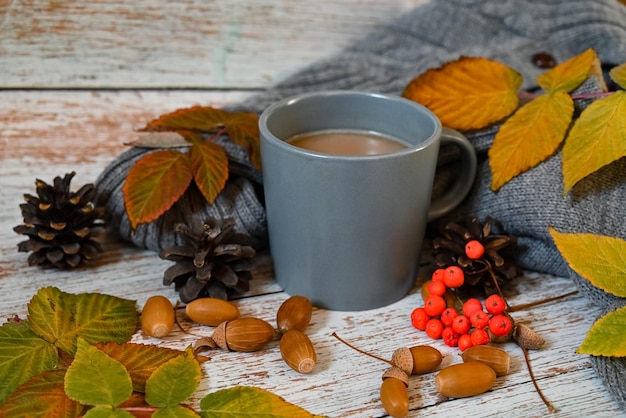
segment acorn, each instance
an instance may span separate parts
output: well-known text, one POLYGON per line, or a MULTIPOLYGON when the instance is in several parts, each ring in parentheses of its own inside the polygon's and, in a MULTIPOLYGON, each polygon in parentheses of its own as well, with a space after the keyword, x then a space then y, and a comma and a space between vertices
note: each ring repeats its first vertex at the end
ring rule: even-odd
POLYGON ((439 367, 442 361, 442 353, 437 349, 427 345, 417 345, 419 346, 414 346, 409 349, 413 359, 413 363, 412 374, 422 374, 434 371, 439 367))
POLYGON ((290 329, 283 334, 280 340, 280 349, 281 355, 286 364, 294 370, 300 373, 306 374, 311 373, 316 363, 317 359, 313 345, 309 338, 301 331, 294 329, 290 329))
POLYGON ((162 338, 168 335, 172 329, 175 321, 175 312, 172 303, 166 298, 159 295, 148 297, 141 313, 141 324, 142 330, 146 335, 158 338, 162 338))
POLYGON ((453 365, 446 367, 439 372, 435 379, 436 390, 444 396, 455 398, 460 398, 474 396, 485 392, 491 389, 495 383, 496 375, 495 371, 490 367, 484 363, 477 361, 470 361, 453 365))
POLYGON ((185 311, 188 318, 197 323, 210 326, 217 326, 223 322, 227 321, 231 321, 240 317, 239 309, 235 305, 228 301, 222 299, 206 297, 193 300, 186 305, 185 311))
POLYGON ((275 330, 269 323, 261 319, 252 317, 244 317, 229 321, 224 321, 216 328, 211 337, 218 347, 228 351, 248 352, 259 351, 275 338, 275 330))
POLYGON ((510 356, 505 350, 491 345, 477 345, 469 348, 462 353, 461 356, 464 362, 473 361, 479 361, 485 363, 495 371, 497 376, 507 375, 509 373, 510 365, 510 356))
POLYGON ((277 312, 276 319, 279 332, 283 333, 289 330, 296 329, 294 330, 304 331, 309 324, 312 316, 312 303, 307 297, 299 295, 295 295, 290 297, 282 303, 277 312))
POLYGON ((380 397, 383 407, 388 414, 395 418, 403 418, 408 416, 409 411, 408 382, 408 375, 401 369, 397 367, 392 367, 384 372, 382 379, 383 379, 380 389, 380 397))
POLYGON ((541 348, 544 344, 545 340, 541 337, 533 330, 525 324, 516 324, 513 331, 513 338, 517 343, 521 347, 525 349, 537 350, 541 348))

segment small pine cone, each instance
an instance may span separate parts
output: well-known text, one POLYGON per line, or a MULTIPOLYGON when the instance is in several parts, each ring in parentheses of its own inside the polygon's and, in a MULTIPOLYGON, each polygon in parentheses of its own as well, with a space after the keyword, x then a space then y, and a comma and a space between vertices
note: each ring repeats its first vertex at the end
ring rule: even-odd
POLYGON ((250 270, 253 266, 256 253, 253 247, 244 245, 249 239, 248 235, 234 232, 234 221, 230 219, 219 221, 215 219, 209 219, 199 228, 190 227, 180 223, 176 227, 185 245, 179 245, 164 249, 159 254, 160 258, 176 262, 164 272, 163 285, 169 285, 173 283, 182 301, 186 303, 201 297, 210 297, 228 300, 231 295, 247 291, 252 277, 250 270))
POLYGON ((18 252, 31 252, 28 258, 28 265, 37 265, 43 268, 59 268, 64 269, 76 267, 91 260, 103 248, 93 238, 102 235, 106 229, 104 218, 105 211, 104 207, 95 207, 92 201, 97 193, 94 184, 86 184, 76 192, 70 192, 70 183, 76 173, 72 172, 62 177, 55 177, 52 186, 39 179, 35 181, 37 197, 29 194, 24 195, 25 203, 20 205, 25 224, 14 227, 15 232, 29 237, 29 239, 18 244, 18 252))

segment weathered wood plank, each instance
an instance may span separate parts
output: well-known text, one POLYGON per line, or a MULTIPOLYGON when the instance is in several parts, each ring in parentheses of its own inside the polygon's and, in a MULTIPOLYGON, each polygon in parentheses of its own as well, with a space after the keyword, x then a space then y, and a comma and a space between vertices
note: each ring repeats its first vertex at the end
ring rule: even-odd
POLYGON ((337 52, 375 27, 427 0, 329 0, 309 1, 223 0, 217 1, 187 0, 174 2, 143 0, 129 2, 97 0, 86 2, 78 0, 58 1, 32 0, 27 1, 5 0, 0 2, 0 87, 42 87, 112 87, 257 88, 278 81, 293 71, 321 58, 337 52))

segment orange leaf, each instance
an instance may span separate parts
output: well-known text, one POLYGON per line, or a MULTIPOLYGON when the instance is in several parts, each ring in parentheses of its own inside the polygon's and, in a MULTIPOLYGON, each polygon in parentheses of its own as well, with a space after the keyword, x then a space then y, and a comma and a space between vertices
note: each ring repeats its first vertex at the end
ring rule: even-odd
POLYGON ((188 155, 174 150, 160 150, 146 155, 136 162, 129 172, 123 187, 124 198, 127 212, 132 228, 141 223, 151 222, 156 219, 169 209, 184 193, 193 179, 193 175, 188 155))
POLYGON ((218 108, 198 106, 194 106, 190 108, 179 109, 168 114, 162 115, 158 118, 150 122, 141 131, 181 131, 204 132, 214 132, 224 127, 224 123, 229 113, 218 108))
POLYGON ((206 141, 192 145, 190 149, 190 160, 195 182, 201 192, 208 202, 212 204, 217 196, 224 187, 229 175, 227 155, 222 147, 215 143, 206 141))
POLYGON ((500 63, 483 58, 461 57, 460 59, 444 64, 441 68, 429 70, 411 81, 404 90, 403 96, 419 103, 427 107, 436 114, 444 125, 454 129, 465 130, 482 128, 507 116, 517 108, 519 102, 517 92, 522 82, 522 77, 518 72, 500 63))
POLYGON ((257 114, 246 112, 231 113, 226 120, 226 126, 227 132, 232 141, 244 148, 247 152, 252 162, 257 168, 261 168, 260 149, 260 136, 258 124, 259 118, 257 114))
POLYGON ((519 174, 537 165, 555 152, 563 140, 573 116, 574 106, 572 98, 566 92, 557 92, 540 96, 523 106, 501 126, 488 153, 492 175, 491 189, 495 191, 519 174))
POLYGON ((594 102, 585 109, 575 123, 570 132, 563 148, 563 172, 564 192, 566 193, 581 179, 620 158, 626 156, 626 92, 618 91, 610 96, 594 102))
POLYGON ((593 49, 589 49, 584 52, 555 67, 539 76, 536 80, 540 87, 549 92, 561 91, 570 92, 579 86, 585 79, 591 75, 596 75, 601 80, 603 79, 599 60, 596 53, 593 49))

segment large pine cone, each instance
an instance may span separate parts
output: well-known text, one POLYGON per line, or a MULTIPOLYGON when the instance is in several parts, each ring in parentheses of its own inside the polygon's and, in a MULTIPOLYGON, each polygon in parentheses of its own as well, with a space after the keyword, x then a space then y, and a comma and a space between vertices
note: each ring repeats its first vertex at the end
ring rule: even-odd
POLYGON ((180 234, 185 245, 172 246, 161 251, 159 255, 162 259, 170 260, 176 263, 165 271, 163 281, 164 285, 170 285, 174 283, 182 301, 186 303, 201 297, 212 297, 227 300, 234 293, 241 293, 249 290, 249 282, 252 277, 250 270, 253 266, 256 253, 253 247, 244 244, 250 240, 248 236, 234 231, 235 222, 231 219, 219 220, 211 218, 202 225, 190 226, 183 224, 178 224, 176 228, 180 234))
POLYGON ((55 267, 64 269, 73 268, 92 259, 97 253, 102 251, 100 244, 93 239, 105 232, 104 207, 94 207, 92 201, 96 194, 96 187, 92 184, 86 184, 76 192, 70 192, 70 183, 76 173, 72 172, 62 177, 55 177, 52 186, 39 179, 35 181, 37 197, 29 194, 24 195, 25 203, 20 205, 25 224, 14 227, 15 232, 28 236, 29 240, 18 243, 18 252, 32 252, 28 258, 28 264, 48 268, 55 267))

